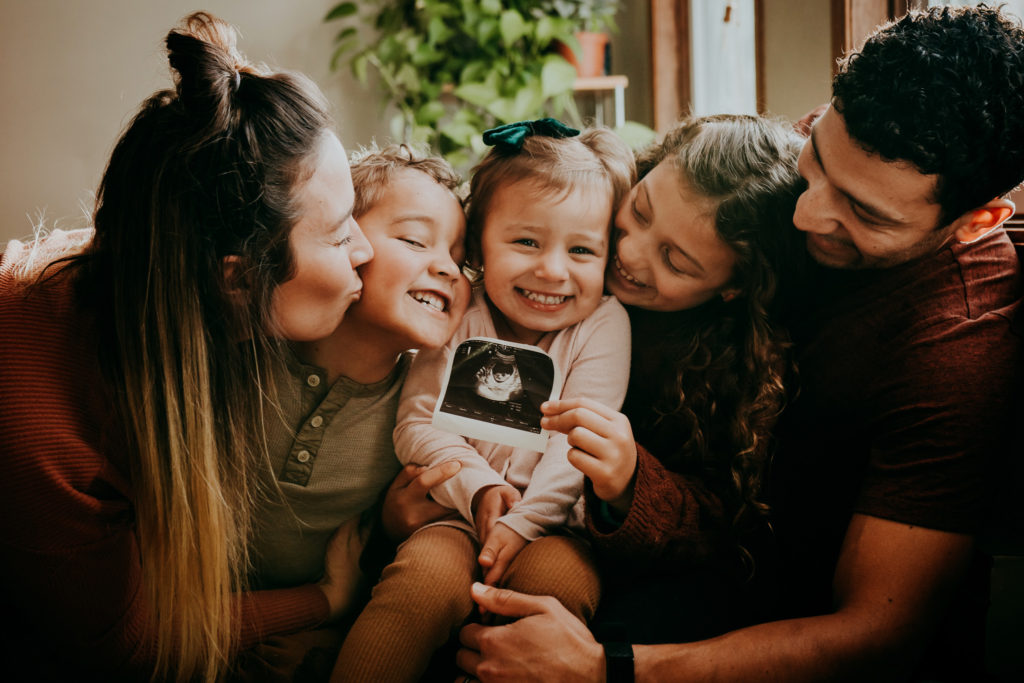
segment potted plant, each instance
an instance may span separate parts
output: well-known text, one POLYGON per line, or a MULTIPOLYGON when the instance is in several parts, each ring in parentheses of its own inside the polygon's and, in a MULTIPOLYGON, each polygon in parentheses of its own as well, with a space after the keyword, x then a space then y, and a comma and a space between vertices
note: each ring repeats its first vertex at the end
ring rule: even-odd
POLYGON ((569 62, 575 66, 580 77, 594 77, 607 74, 607 52, 609 41, 609 31, 613 32, 617 31, 616 16, 620 8, 620 0, 548 0, 543 10, 573 23, 577 28, 574 33, 572 41, 562 41, 558 50, 569 62))
MULTIPOLYGON (((331 8, 324 21, 341 23, 331 61, 332 71, 346 60, 356 78, 365 84, 374 74, 382 88, 385 104, 394 107, 390 132, 395 140, 428 143, 460 170, 466 171, 485 151, 482 132, 497 125, 547 116, 560 117, 578 126, 582 123, 572 94, 577 71, 557 51, 558 44, 579 45, 575 35, 585 27, 614 27, 611 0, 376 0, 371 9, 360 9, 354 1, 346 0, 331 8)), ((638 147, 652 140, 655 133, 641 124, 628 122, 619 132, 628 143, 638 147)))
POLYGON ((385 101, 397 110, 390 123, 394 139, 429 143, 458 168, 465 169, 484 151, 481 132, 496 125, 551 115, 579 121, 572 95, 576 72, 554 49, 555 41, 571 41, 578 24, 557 14, 537 11, 550 0, 521 0, 511 3, 500 0, 377 0, 372 9, 361 14, 354 1, 341 2, 330 11, 324 21, 342 22, 331 64, 333 70, 345 56, 356 78, 366 84, 373 70, 384 92, 385 101), (358 24, 368 24, 376 34, 361 39, 358 24))

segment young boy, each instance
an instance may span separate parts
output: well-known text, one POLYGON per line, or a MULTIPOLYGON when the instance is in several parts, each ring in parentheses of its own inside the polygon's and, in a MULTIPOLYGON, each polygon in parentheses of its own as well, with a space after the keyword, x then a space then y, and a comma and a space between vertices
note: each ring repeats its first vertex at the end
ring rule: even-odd
POLYGON ((349 308, 341 324, 328 338, 315 342, 293 344, 291 357, 275 378, 277 402, 267 405, 266 434, 270 463, 265 500, 259 507, 254 524, 252 585, 268 589, 319 581, 325 573, 325 554, 332 551, 327 561, 329 580, 347 585, 351 612, 361 607, 358 559, 364 541, 359 518, 371 508, 401 468, 394 452, 392 437, 398 400, 413 349, 437 348, 447 342, 465 312, 471 287, 459 268, 464 258, 465 215, 456 190, 460 180, 445 160, 419 155, 404 144, 358 154, 350 164, 356 196, 353 214, 374 250, 374 259, 358 268, 363 284, 361 299, 349 308), (329 544, 338 527, 340 536, 329 544))

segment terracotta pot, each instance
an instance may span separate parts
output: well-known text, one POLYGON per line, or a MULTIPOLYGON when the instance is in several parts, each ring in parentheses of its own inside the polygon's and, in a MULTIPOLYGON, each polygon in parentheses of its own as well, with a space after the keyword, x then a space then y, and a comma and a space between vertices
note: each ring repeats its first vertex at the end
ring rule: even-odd
POLYGON ((558 44, 558 51, 565 59, 576 67, 577 72, 580 77, 593 77, 605 75, 605 49, 610 37, 604 33, 581 32, 574 34, 580 44, 582 55, 576 55, 569 46, 562 43, 558 44))

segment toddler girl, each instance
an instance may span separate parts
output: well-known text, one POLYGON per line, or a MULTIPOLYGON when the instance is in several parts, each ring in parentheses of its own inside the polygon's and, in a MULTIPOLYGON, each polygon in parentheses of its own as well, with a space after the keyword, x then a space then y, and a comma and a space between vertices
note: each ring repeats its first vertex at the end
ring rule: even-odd
POLYGON ((432 427, 431 417, 450 354, 468 337, 487 337, 539 347, 552 356, 564 376, 562 395, 587 397, 616 409, 622 404, 627 383, 630 352, 628 317, 616 299, 602 294, 613 211, 632 183, 635 167, 630 149, 609 130, 591 129, 582 134, 551 119, 509 125, 486 132, 484 140, 495 146, 473 172, 467 221, 467 248, 470 266, 481 273, 469 309, 451 341, 443 349, 421 352, 411 367, 399 406, 395 445, 400 461, 429 465, 456 458, 461 464, 460 474, 432 490, 433 498, 454 511, 451 520, 422 528, 402 544, 345 641, 332 680, 412 681, 423 675, 435 650, 445 643, 471 612, 470 585, 483 572, 483 580, 526 592, 552 594, 582 619, 590 619, 597 604, 600 588, 585 545, 575 537, 556 532, 578 526, 583 476, 568 463, 566 435, 552 434, 543 453, 458 436, 432 427))

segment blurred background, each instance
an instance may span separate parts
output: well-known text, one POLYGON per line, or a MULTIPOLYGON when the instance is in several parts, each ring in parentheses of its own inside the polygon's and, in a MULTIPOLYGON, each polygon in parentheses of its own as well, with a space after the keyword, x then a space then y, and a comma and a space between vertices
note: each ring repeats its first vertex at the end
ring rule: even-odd
MULTIPOLYGON (((338 0, 207 0, 202 5, 176 0, 3 0, 0 71, 2 150, 0 157, 0 243, 31 235, 34 225, 69 228, 86 226, 103 166, 118 135, 145 96, 171 83, 161 40, 190 11, 205 9, 236 25, 240 33, 239 49, 251 60, 306 73, 318 83, 332 103, 339 136, 347 149, 409 133, 418 125, 402 127, 397 95, 385 106, 387 91, 371 61, 364 84, 353 75, 349 62, 361 49, 381 49, 381 34, 372 23, 382 6, 401 4, 400 0, 381 0, 339 4, 338 0), (341 18, 324 21, 329 12, 342 4, 341 18), (338 36, 342 37, 342 53, 335 57, 338 36)), ((834 59, 879 22, 928 0, 469 0, 407 0, 418 18, 442 5, 473 7, 500 20, 490 37, 495 43, 537 30, 538 6, 552 16, 586 15, 612 5, 612 21, 598 27, 611 37, 607 56, 597 80, 556 78, 545 81, 545 88, 567 87, 574 109, 588 122, 597 117, 609 126, 626 119, 641 134, 664 130, 680 112, 757 111, 794 119, 828 99, 834 59), (522 23, 506 22, 509 9, 521 9, 522 23)), ((466 17, 441 20, 436 52, 446 52, 445 31, 466 17)), ((452 108, 465 104, 448 88, 444 96, 450 121, 452 108)), ((484 120, 495 120, 485 100, 479 100, 484 120)), ((454 90, 471 99, 470 89, 454 90)), ((414 80, 423 70, 404 74, 414 80)))

